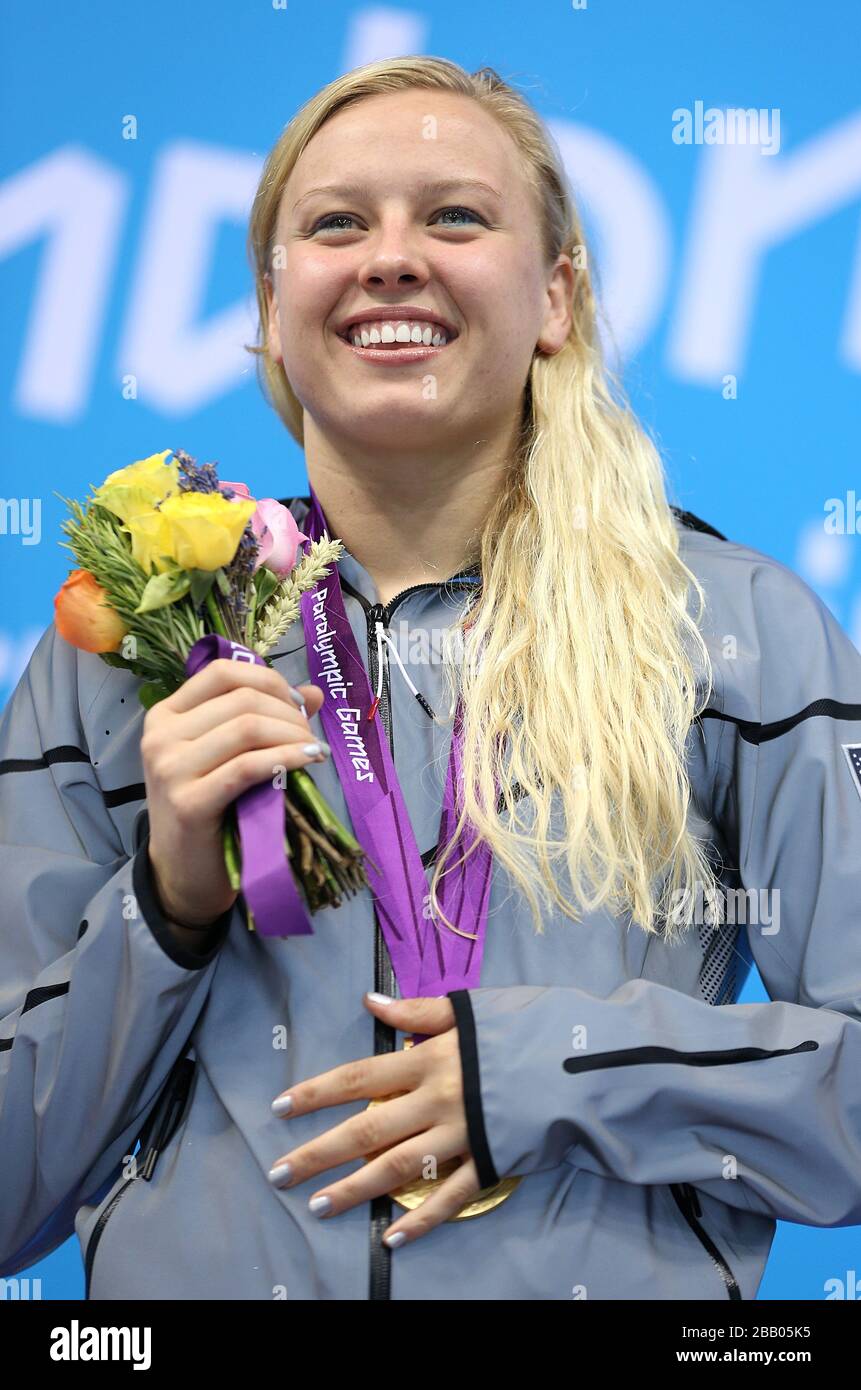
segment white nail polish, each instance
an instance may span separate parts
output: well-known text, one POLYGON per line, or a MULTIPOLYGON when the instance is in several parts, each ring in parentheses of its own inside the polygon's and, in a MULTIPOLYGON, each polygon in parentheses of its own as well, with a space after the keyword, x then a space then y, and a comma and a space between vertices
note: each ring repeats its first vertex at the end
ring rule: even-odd
POLYGON ((395 1002, 393 998, 382 993, 376 992, 368 992, 367 997, 371 1001, 382 1005, 386 1005, 395 1002))
POLYGON ((287 1096, 277 1098, 272 1102, 271 1107, 272 1113, 276 1116, 280 1117, 289 1113, 292 1109, 293 1102, 291 1096, 287 1096))
POLYGON ((307 719, 307 711, 305 703, 301 693, 295 688, 288 685, 288 689, 291 696, 299 708, 303 716, 307 719))
POLYGON ((403 1231, 398 1231, 383 1237, 384 1243, 391 1248, 397 1248, 405 1242, 406 1236, 403 1231))
POLYGON ((309 1200, 309 1210, 314 1214, 318 1216, 322 1216, 330 1210, 332 1206, 331 1198, 327 1196, 319 1196, 309 1200))

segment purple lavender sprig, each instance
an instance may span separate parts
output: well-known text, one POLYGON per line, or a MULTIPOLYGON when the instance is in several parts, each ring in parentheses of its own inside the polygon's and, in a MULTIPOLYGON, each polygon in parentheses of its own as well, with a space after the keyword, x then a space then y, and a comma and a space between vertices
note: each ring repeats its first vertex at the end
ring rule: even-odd
MULTIPOLYGON (((244 642, 246 635, 246 622, 250 607, 249 599, 253 583, 253 576, 259 551, 259 543, 249 522, 243 533, 233 559, 223 570, 229 587, 229 596, 213 589, 213 594, 226 629, 233 640, 244 642)), ((179 490, 211 493, 221 490, 228 499, 235 495, 231 489, 219 489, 216 463, 199 464, 184 450, 174 450, 174 456, 178 464, 179 490)))

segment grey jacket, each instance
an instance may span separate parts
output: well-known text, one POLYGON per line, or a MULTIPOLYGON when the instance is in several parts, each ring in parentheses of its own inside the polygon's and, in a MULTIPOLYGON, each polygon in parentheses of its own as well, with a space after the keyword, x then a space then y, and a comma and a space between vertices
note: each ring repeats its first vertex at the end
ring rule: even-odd
MULTIPOLYGON (((310 1193, 356 1169, 352 1161, 292 1189, 273 1189, 266 1172, 281 1155, 365 1107, 363 1102, 284 1121, 271 1115, 270 1101, 294 1083, 397 1043, 362 1005, 363 992, 394 985, 368 892, 315 916, 313 936, 267 940, 247 930, 240 902, 216 925, 208 955, 189 955, 170 936, 150 883, 137 680, 45 630, 0 722, 0 1274, 18 1273, 77 1231, 92 1299, 754 1299, 778 1219, 825 1227, 861 1222, 861 654, 806 583, 773 558, 726 540, 689 513, 675 512, 684 557, 707 591, 703 628, 715 666, 716 695, 690 733, 691 824, 723 860, 722 883, 739 892, 724 927, 694 926, 676 946, 601 911, 578 923, 552 915, 540 937, 506 875, 495 866, 481 988, 454 992, 472 1151, 483 1183, 522 1174, 514 1194, 485 1216, 445 1224, 390 1254, 379 1235, 401 1210, 384 1198, 322 1221, 308 1211, 310 1193), (754 958, 773 1002, 734 1004, 754 958)), ((381 711, 430 883, 450 731, 433 723, 387 658, 381 711)), ((442 713, 440 661, 410 663, 410 633, 431 632, 431 649, 463 600, 474 571, 443 585, 417 585, 391 601, 384 617, 418 689, 442 713)), ((350 554, 340 564, 349 619, 375 683, 374 583, 350 554)), ((274 651, 276 668, 294 685, 310 679, 300 622, 274 651)), ((330 763, 311 770, 335 810, 348 814, 330 763)), ((290 500, 300 523, 307 503, 290 500)))

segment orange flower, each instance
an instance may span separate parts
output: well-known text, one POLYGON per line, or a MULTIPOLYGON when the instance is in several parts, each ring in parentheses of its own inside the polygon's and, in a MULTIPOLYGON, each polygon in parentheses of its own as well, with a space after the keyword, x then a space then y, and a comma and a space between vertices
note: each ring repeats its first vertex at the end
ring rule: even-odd
POLYGON ((80 649, 93 653, 118 652, 123 637, 128 630, 115 610, 107 603, 105 591, 87 570, 77 569, 71 572, 54 599, 56 629, 64 639, 80 649))

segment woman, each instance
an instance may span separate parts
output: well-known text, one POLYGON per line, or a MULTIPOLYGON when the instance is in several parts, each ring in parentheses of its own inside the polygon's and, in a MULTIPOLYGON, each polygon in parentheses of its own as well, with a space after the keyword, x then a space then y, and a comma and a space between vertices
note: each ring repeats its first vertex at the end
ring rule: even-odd
POLYGON ((311 535, 325 524, 347 547, 311 630, 294 628, 275 651, 275 670, 216 661, 144 716, 130 676, 70 647, 48 628, 3 718, 2 1152, 6 1163, 0 1241, 4 1273, 22 1269, 77 1229, 91 1298, 754 1299, 778 1218, 821 1226, 861 1223, 861 932, 861 799, 851 751, 861 738, 861 657, 818 598, 787 568, 667 504, 659 457, 602 368, 584 237, 555 151, 534 111, 493 72, 415 56, 371 64, 336 80, 299 111, 268 156, 249 229, 262 327, 257 347, 271 403, 305 453, 311 491, 290 506, 311 535), (399 846, 386 870, 423 885, 430 946, 419 971, 403 952, 402 922, 367 894, 314 916, 314 935, 273 941, 248 931, 221 864, 218 828, 225 805, 278 766, 308 766, 338 814, 363 815, 362 789, 337 777, 321 737, 327 686, 326 620, 341 604, 357 649, 354 737, 387 742, 400 789, 384 801, 399 846), (466 853, 445 852, 456 837, 444 805, 451 752, 466 853), (753 958, 774 1002, 733 1004, 753 958))

